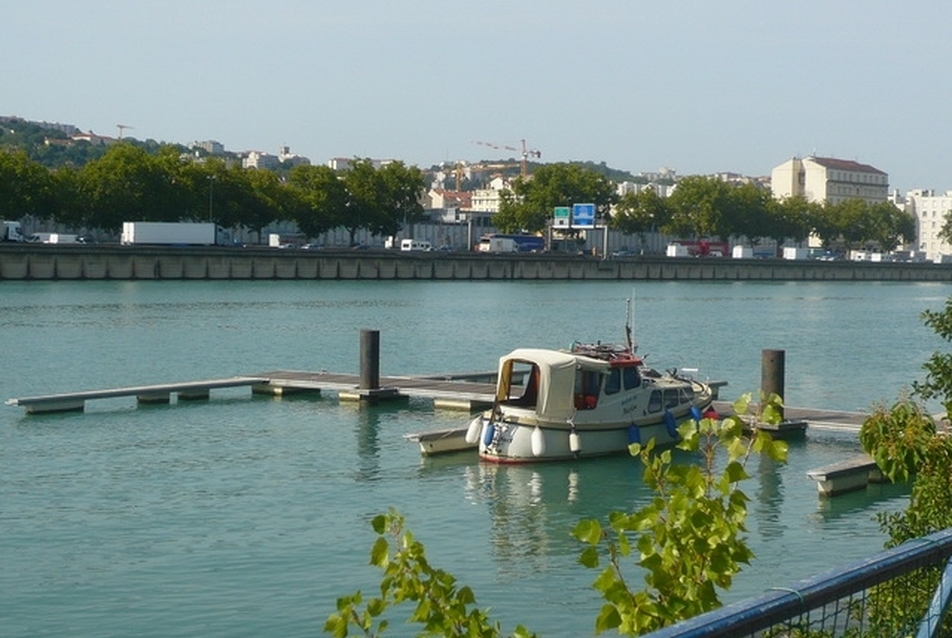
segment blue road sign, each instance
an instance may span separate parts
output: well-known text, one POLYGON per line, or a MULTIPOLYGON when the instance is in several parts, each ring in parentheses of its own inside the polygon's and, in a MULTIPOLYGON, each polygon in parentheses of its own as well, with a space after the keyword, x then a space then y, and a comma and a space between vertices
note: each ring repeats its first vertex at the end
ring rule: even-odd
POLYGON ((577 203, 573 204, 572 223, 572 228, 595 228, 595 205, 591 203, 577 203))

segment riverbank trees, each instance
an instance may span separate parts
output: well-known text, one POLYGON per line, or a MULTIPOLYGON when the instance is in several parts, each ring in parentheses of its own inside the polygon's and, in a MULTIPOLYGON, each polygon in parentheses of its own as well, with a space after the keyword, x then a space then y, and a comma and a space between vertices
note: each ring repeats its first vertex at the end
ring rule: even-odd
MULTIPOLYGON (((426 185, 422 170, 395 161, 378 168, 370 159, 355 159, 344 172, 316 166, 300 166, 283 175, 264 169, 245 169, 216 157, 193 158, 174 145, 144 146, 121 142, 81 166, 62 165, 52 170, 30 159, 24 152, 0 150, 0 208, 6 218, 47 220, 75 229, 102 229, 107 234, 116 234, 124 221, 214 221, 220 225, 258 231, 277 221, 295 222, 310 237, 335 228, 346 228, 352 239, 359 228, 384 237, 424 218, 422 199, 426 185)), ((799 243, 813 233, 828 247, 859 248, 874 245, 885 251, 915 240, 915 219, 887 202, 873 205, 857 199, 834 204, 809 202, 800 197, 774 201, 769 190, 752 183, 736 185, 713 177, 689 176, 680 180, 668 199, 648 190, 618 196, 615 184, 601 172, 575 163, 555 163, 538 166, 531 178, 516 178, 510 190, 502 190, 500 210, 493 218, 493 227, 505 232, 543 232, 550 225, 555 207, 587 202, 596 205, 596 222, 644 239, 647 232, 658 232, 688 239, 713 238, 756 244, 763 238, 799 243)))
POLYGON ((311 236, 336 227, 348 228, 352 236, 361 228, 378 235, 392 235, 405 225, 422 219, 423 209, 420 203, 425 185, 421 170, 396 161, 379 168, 369 160, 355 160, 347 170, 336 172, 326 167, 299 166, 287 180, 265 169, 245 169, 217 158, 206 158, 201 163, 182 156, 178 147, 163 145, 152 153, 137 145, 119 143, 78 169, 67 165, 50 171, 21 152, 0 151, 0 208, 5 218, 46 220, 75 229, 98 229, 115 236, 124 221, 212 221, 222 226, 258 232, 277 221, 294 221, 311 236))

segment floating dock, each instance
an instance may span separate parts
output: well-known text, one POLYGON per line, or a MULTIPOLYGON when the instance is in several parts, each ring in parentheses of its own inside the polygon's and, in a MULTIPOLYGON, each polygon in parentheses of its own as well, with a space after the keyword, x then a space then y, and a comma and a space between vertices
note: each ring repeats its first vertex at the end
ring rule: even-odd
POLYGON ((335 391, 340 399, 374 402, 387 399, 422 397, 432 400, 435 407, 472 411, 477 411, 491 406, 495 390, 494 373, 480 373, 428 376, 381 377, 379 387, 361 389, 359 375, 322 372, 277 371, 226 378, 42 395, 7 399, 6 405, 23 407, 30 414, 76 411, 84 411, 87 402, 92 400, 134 396, 141 404, 170 403, 173 395, 180 401, 209 399, 211 390, 223 388, 249 387, 254 394, 283 395, 306 392, 335 391))
MULTIPOLYGON (((491 408, 495 393, 495 372, 487 372, 418 376, 388 376, 376 378, 373 388, 362 387, 363 375, 301 371, 275 370, 262 373, 225 378, 32 396, 7 399, 6 405, 23 407, 27 414, 37 414, 85 410, 86 403, 92 400, 134 396, 139 404, 171 403, 174 395, 179 403, 209 399, 213 389, 248 387, 252 393, 278 396, 301 393, 336 392, 339 400, 371 403, 415 397, 431 400, 435 408, 452 409, 471 413, 491 408)), ((865 413, 784 407, 785 421, 769 431, 777 438, 801 435, 808 428, 858 433, 866 417, 865 413)), ((816 481, 820 495, 831 496, 865 487, 868 482, 881 480, 874 463, 866 457, 846 461, 808 472, 808 476, 816 481)), ((418 443, 422 454, 431 455, 475 449, 476 445, 465 442, 466 426, 458 428, 404 435, 407 439, 418 443)), ((714 407, 722 415, 731 413, 731 403, 715 400, 714 407)), ((715 383, 718 388, 725 384, 715 383)))

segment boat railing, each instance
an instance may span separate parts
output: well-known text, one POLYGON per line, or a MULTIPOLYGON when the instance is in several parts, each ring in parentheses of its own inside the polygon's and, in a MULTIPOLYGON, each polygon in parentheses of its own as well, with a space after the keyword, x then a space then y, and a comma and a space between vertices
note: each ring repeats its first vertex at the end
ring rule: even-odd
POLYGON ((925 638, 950 635, 950 622, 942 622, 952 596, 952 528, 913 540, 842 569, 836 569, 785 587, 776 587, 754 598, 732 604, 649 634, 650 638, 723 638, 774 636, 810 636, 862 638, 868 637, 915 636, 925 638))

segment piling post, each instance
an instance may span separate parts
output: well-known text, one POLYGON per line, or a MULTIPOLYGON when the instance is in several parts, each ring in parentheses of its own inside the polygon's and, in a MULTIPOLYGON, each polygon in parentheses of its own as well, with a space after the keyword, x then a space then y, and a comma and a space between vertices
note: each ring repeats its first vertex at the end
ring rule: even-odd
MULTIPOLYGON (((785 351, 779 350, 763 349, 762 354, 762 371, 761 390, 766 398, 772 394, 776 394, 786 401, 784 386, 785 382, 785 351)), ((759 429, 770 434, 775 438, 791 438, 795 436, 802 436, 805 432, 808 424, 805 419, 790 420, 785 418, 783 406, 780 406, 779 411, 781 422, 776 424, 759 423, 759 429)))
POLYGON ((380 340, 379 331, 363 329, 360 333, 360 376, 358 386, 352 391, 342 391, 338 393, 339 400, 356 401, 364 403, 373 404, 386 400, 407 400, 407 396, 400 393, 397 387, 380 387, 380 340))
MULTIPOLYGON (((785 350, 780 350, 764 349, 762 352, 762 371, 761 390, 767 398, 772 394, 776 394, 784 399, 785 367, 785 350)), ((783 417, 783 412, 781 407, 781 417, 783 417)))
POLYGON ((364 390, 375 390, 379 388, 380 381, 379 366, 379 357, 380 353, 379 342, 379 330, 361 330, 360 337, 360 382, 359 389, 364 390))

